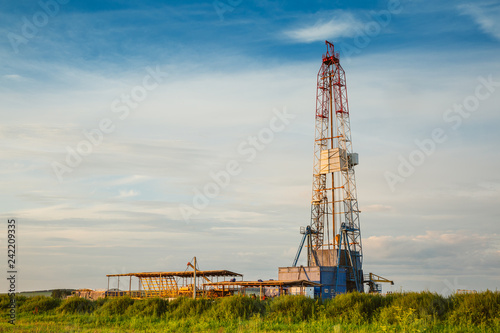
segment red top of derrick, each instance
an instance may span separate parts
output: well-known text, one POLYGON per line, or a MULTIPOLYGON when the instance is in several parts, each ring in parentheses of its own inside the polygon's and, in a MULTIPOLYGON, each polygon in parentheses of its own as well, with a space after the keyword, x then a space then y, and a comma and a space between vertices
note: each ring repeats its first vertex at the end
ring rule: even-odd
POLYGON ((326 54, 323 55, 323 63, 330 65, 334 63, 339 63, 339 53, 335 53, 333 44, 327 41, 325 41, 326 47, 327 45, 327 50, 326 54))

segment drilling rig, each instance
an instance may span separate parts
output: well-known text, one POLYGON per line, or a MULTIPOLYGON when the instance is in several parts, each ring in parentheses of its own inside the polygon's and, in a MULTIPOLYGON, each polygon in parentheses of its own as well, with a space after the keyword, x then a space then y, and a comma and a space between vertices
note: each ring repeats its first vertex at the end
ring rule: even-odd
MULTIPOLYGON (((338 53, 335 53, 333 44, 326 42, 327 47, 317 79, 317 96, 316 103, 313 182, 313 190, 311 206, 311 229, 312 247, 308 247, 308 266, 336 266, 339 270, 342 266, 346 271, 346 285, 347 291, 363 291, 362 251, 358 204, 357 199, 354 168, 358 163, 358 155, 353 152, 352 145, 345 73, 339 62, 338 53)), ((337 281, 341 277, 337 274, 337 281)))
POLYGON ((279 280, 306 278, 321 283, 323 288, 314 292, 317 297, 329 298, 341 293, 354 291, 363 292, 365 283, 362 269, 363 257, 355 176, 354 168, 358 163, 358 154, 353 152, 345 73, 339 61, 339 54, 335 52, 333 44, 325 40, 327 51, 322 57, 322 63, 317 76, 313 178, 310 225, 301 228, 302 238, 292 266, 279 268, 279 280), (307 266, 296 267, 304 244, 307 248, 307 266))

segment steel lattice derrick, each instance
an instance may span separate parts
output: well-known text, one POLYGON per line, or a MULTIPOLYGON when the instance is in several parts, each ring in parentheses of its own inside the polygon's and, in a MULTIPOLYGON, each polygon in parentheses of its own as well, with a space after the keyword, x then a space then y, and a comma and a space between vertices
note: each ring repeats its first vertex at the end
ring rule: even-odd
POLYGON ((326 250, 336 252, 337 266, 341 265, 346 267, 354 289, 362 292, 362 255, 361 236, 359 224, 359 212, 357 199, 354 166, 357 162, 357 155, 353 154, 345 73, 339 62, 338 54, 334 53, 334 45, 326 41, 327 52, 323 57, 322 65, 318 73, 317 84, 314 153, 313 184, 313 190, 311 210, 311 232, 312 246, 308 250, 308 265, 319 265, 317 254, 319 250, 326 250), (341 260, 341 253, 349 258, 341 260))

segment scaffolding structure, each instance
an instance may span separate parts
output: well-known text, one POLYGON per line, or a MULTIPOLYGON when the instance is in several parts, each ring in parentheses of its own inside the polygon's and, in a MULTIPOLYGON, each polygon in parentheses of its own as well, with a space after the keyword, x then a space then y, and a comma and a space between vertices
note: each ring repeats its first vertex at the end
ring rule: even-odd
POLYGON ((203 283, 204 288, 215 287, 223 290, 227 290, 228 293, 232 295, 236 294, 245 295, 248 288, 259 288, 259 298, 264 300, 266 289, 276 289, 277 291, 276 296, 291 294, 291 288, 299 289, 293 294, 302 295, 306 295, 306 288, 321 287, 321 284, 307 280, 293 280, 289 281, 275 280, 269 280, 265 281, 259 280, 261 281, 233 281, 235 282, 228 281, 209 283, 203 283))
POLYGON ((147 272, 106 275, 108 279, 108 285, 106 293, 106 297, 112 297, 129 296, 133 298, 151 298, 155 297, 166 298, 175 298, 181 296, 193 297, 195 293, 205 297, 215 297, 226 296, 228 292, 214 285, 205 288, 204 283, 209 283, 229 281, 235 282, 237 278, 242 280, 244 275, 226 270, 206 270, 204 271, 196 270, 194 271, 162 272, 147 272), (120 290, 120 278, 128 278, 128 290, 120 290), (132 277, 138 278, 138 289, 132 290, 132 277), (117 278, 117 288, 110 288, 110 279, 117 278))

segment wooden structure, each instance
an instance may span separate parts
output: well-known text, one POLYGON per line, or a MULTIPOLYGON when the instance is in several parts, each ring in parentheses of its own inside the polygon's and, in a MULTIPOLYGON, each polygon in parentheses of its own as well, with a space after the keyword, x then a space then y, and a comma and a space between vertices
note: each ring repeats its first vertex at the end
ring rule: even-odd
POLYGON ((77 290, 72 291, 71 296, 74 296, 83 298, 96 301, 95 300, 106 297, 105 296, 105 291, 103 290, 82 289, 81 289, 77 289, 77 290))
POLYGON ((107 275, 108 281, 108 287, 106 293, 106 297, 110 297, 129 296, 135 298, 149 298, 153 297, 170 298, 174 298, 180 296, 194 296, 195 292, 201 296, 212 297, 228 296, 230 292, 219 289, 214 285, 205 287, 205 284, 212 283, 236 281, 237 278, 243 279, 243 275, 241 274, 226 270, 196 270, 194 271, 162 272, 146 272, 119 274, 111 274, 107 275), (128 279, 126 287, 129 290, 120 290, 120 278, 128 279), (138 289, 132 291, 132 280, 133 276, 139 280, 138 289), (110 290, 110 278, 117 278, 117 287, 110 290), (204 281, 203 289, 199 288, 202 284, 200 280, 204 281))
POLYGON ((248 288, 259 288, 260 299, 264 299, 265 288, 277 288, 279 291, 277 296, 289 294, 289 289, 294 287, 299 289, 298 294, 305 295, 305 288, 310 287, 320 287, 322 284, 306 280, 293 280, 289 281, 277 280, 269 280, 265 281, 227 281, 207 283, 203 283, 203 290, 215 287, 224 294, 232 295, 235 294, 241 294, 246 295, 245 290, 248 288))

